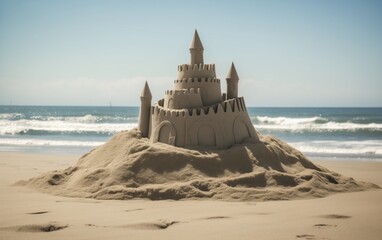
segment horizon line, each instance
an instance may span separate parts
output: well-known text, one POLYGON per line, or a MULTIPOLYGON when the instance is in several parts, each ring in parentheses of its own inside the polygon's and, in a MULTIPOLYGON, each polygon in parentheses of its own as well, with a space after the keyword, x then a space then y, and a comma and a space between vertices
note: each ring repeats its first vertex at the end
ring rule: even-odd
MULTIPOLYGON (((12 106, 19 107, 103 107, 107 108, 122 107, 134 107, 139 108, 139 105, 111 105, 113 106, 107 105, 45 105, 41 104, 33 105, 35 104, 30 105, 26 104, 0 104, 1 107, 14 107, 12 106)), ((382 108, 382 106, 249 106, 246 108, 382 108)))

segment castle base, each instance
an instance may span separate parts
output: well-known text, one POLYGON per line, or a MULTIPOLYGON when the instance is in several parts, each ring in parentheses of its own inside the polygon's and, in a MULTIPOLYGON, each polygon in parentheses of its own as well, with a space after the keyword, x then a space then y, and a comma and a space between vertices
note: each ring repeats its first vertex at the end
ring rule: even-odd
POLYGON ((234 98, 218 104, 203 108, 189 110, 185 109, 180 110, 174 109, 167 109, 161 106, 163 100, 159 101, 158 104, 151 109, 151 129, 150 138, 151 142, 161 142, 180 147, 203 146, 217 148, 226 148, 236 144, 248 141, 256 142, 259 138, 248 116, 243 98, 234 98))

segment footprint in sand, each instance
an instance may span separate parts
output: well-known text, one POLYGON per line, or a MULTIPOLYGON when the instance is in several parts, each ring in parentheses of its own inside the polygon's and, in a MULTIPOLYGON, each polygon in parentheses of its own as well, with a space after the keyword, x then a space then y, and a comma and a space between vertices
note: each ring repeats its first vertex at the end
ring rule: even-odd
POLYGON ((162 219, 155 222, 138 223, 134 224, 111 226, 101 226, 93 224, 85 224, 85 226, 90 227, 102 227, 107 228, 111 227, 124 228, 128 228, 144 230, 157 230, 166 229, 171 226, 180 222, 176 221, 164 220, 162 219))
POLYGON ((78 203, 93 203, 97 204, 102 202, 101 201, 93 200, 82 199, 79 199, 75 200, 56 200, 55 202, 65 203, 66 202, 73 203, 71 202, 78 203))
POLYGON ((204 220, 208 220, 221 219, 227 219, 231 217, 225 216, 214 216, 210 217, 203 218, 204 220))
POLYGON ((314 227, 320 228, 324 228, 337 227, 337 225, 325 224, 315 224, 314 227))
POLYGON ((299 235, 296 235, 297 238, 303 238, 301 239, 312 240, 317 238, 313 235, 307 234, 303 234, 299 235))
POLYGON ((326 238, 318 237, 314 235, 310 234, 303 234, 299 235, 296 235, 296 238, 300 239, 311 240, 329 240, 326 238))
POLYGON ((319 217, 330 219, 347 219, 352 217, 350 216, 345 215, 333 214, 329 214, 327 215, 323 215, 319 217))
POLYGON ((125 210, 125 212, 129 212, 138 211, 145 210, 141 208, 137 208, 135 209, 131 209, 125 210))
POLYGON ((132 224, 120 226, 117 227, 122 227, 146 230, 161 230, 166 229, 171 226, 180 222, 176 221, 164 220, 159 220, 156 222, 144 223, 132 224))
POLYGON ((55 222, 49 222, 51 223, 41 224, 36 224, 24 225, 14 226, 10 227, 2 228, 0 230, 8 230, 18 232, 48 232, 57 231, 68 227, 68 225, 66 224, 62 224, 55 222))
POLYGON ((49 213, 49 211, 39 211, 35 212, 26 213, 32 215, 37 215, 49 213))
POLYGON ((85 224, 86 227, 107 227, 105 226, 100 226, 93 224, 85 224))

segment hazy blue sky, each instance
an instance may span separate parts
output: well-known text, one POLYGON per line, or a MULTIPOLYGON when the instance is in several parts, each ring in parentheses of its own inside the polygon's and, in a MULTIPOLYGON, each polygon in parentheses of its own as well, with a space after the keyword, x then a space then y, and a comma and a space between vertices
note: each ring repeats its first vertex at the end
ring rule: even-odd
POLYGON ((146 79, 149 83, 155 100, 162 98, 165 90, 171 88, 176 75, 177 65, 189 61, 189 46, 195 27, 199 33, 205 49, 205 63, 215 63, 218 76, 222 81, 222 89, 225 89, 225 79, 230 63, 234 60, 239 76, 239 94, 245 96, 247 106, 382 106, 382 1, 352 1, 348 0, 308 1, 209 1, 204 0, 170 1, 99 1, 91 0, 39 1, 0 0, 0 104, 57 105, 108 105, 110 101, 115 105, 138 105, 140 91, 146 79))

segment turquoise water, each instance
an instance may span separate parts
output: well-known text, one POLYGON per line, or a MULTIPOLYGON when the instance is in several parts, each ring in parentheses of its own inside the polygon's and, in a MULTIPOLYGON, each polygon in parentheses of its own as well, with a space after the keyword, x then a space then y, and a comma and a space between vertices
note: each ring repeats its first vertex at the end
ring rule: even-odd
MULTIPOLYGON (((289 143, 311 157, 365 159, 382 160, 382 108, 248 108, 249 115, 255 127, 260 133, 273 135, 289 143)), ((116 132, 133 128, 137 126, 139 107, 96 107, 32 106, 0 106, 0 151, 54 152, 69 152, 84 153, 92 148, 105 142, 116 132)))

